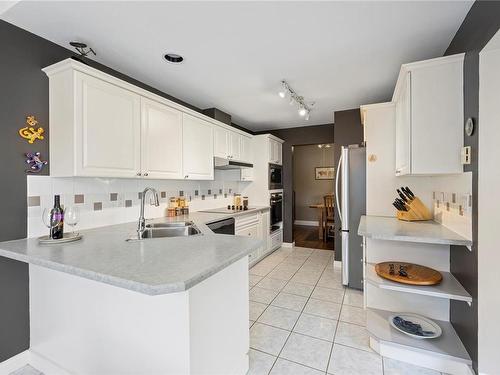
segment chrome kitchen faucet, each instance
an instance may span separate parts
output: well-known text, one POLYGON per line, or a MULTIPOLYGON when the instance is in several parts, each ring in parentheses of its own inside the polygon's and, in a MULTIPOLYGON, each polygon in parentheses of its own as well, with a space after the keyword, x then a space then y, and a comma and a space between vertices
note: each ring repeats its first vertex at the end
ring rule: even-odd
POLYGON ((153 194, 153 198, 151 202, 151 205, 159 206, 159 198, 157 190, 151 187, 146 187, 142 193, 141 196, 141 200, 140 215, 139 219, 137 232, 138 234, 138 238, 141 239, 145 230, 145 222, 144 213, 145 199, 148 192, 150 192, 153 194))

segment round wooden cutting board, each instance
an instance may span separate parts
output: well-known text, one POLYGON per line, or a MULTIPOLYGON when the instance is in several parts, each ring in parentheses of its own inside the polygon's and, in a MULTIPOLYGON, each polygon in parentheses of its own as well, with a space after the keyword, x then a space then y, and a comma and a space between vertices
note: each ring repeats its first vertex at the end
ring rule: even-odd
POLYGON ((422 286, 427 285, 434 285, 438 284, 442 281, 442 277, 441 273, 431 268, 416 264, 400 262, 383 262, 375 265, 375 270, 378 275, 383 278, 400 283, 414 285, 418 285, 422 286), (404 266, 407 276, 402 276, 399 274, 400 266, 404 266), (394 270, 393 274, 390 273, 390 264, 394 265, 394 270))

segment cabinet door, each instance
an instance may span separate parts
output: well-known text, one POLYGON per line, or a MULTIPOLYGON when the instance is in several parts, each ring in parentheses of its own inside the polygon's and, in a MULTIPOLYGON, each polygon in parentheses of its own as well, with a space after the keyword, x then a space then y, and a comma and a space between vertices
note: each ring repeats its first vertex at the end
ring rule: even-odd
POLYGON ((277 161, 278 155, 277 157, 278 149, 277 142, 271 139, 269 139, 269 162, 275 164, 277 163, 277 161))
POLYGON ((270 233, 270 215, 269 211, 266 211, 262 213, 261 220, 261 238, 263 241, 263 252, 264 254, 268 252, 269 251, 270 233))
POLYGON ((282 143, 278 142, 276 142, 276 164, 282 164, 282 143))
POLYGON ((242 136, 240 134, 233 132, 229 132, 230 145, 230 149, 229 158, 232 159, 237 160, 241 160, 241 140, 242 136))
POLYGON ((213 124, 193 116, 187 114, 183 114, 183 174, 185 179, 202 180, 213 180, 214 176, 213 143, 213 124))
POLYGON ((241 136, 241 161, 246 162, 252 163, 253 159, 252 141, 251 137, 243 136, 241 136))
POLYGON ((230 154, 229 139, 229 131, 222 127, 218 126, 214 126, 214 156, 224 158, 228 158, 230 154))
POLYGON ((182 113, 165 105, 143 98, 141 109, 142 124, 141 141, 141 165, 142 175, 147 178, 166 179, 179 179, 183 178, 182 171, 182 113))
POLYGON ((405 80, 400 90, 399 96, 396 102, 396 170, 395 172, 397 176, 411 173, 411 162, 410 158, 411 154, 411 99, 410 101, 411 93, 411 73, 408 72, 405 80))
POLYGON ((140 172, 140 133, 141 129, 140 118, 140 96, 127 90, 92 77, 76 72, 75 87, 76 159, 75 168, 75 176, 129 177, 136 177, 140 172))
POLYGON ((253 181, 253 168, 243 168, 242 170, 241 168, 240 177, 241 181, 253 181))

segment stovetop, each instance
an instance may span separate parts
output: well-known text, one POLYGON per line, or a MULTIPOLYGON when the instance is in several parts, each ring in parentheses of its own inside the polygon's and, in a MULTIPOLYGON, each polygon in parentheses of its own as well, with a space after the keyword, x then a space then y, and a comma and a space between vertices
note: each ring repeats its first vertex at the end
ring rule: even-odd
POLYGON ((238 208, 234 206, 230 206, 232 207, 225 207, 207 210, 203 210, 199 212, 219 213, 231 213, 250 212, 255 210, 258 208, 251 207, 247 207, 246 211, 241 205, 240 207, 242 208, 238 208))

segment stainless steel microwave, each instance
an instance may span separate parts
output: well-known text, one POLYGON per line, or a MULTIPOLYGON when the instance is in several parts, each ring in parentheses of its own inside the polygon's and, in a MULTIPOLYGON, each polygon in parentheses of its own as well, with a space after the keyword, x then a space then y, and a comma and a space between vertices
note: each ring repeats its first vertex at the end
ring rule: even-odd
POLYGON ((282 167, 281 165, 273 164, 269 164, 269 190, 282 189, 283 189, 283 178, 282 167))

